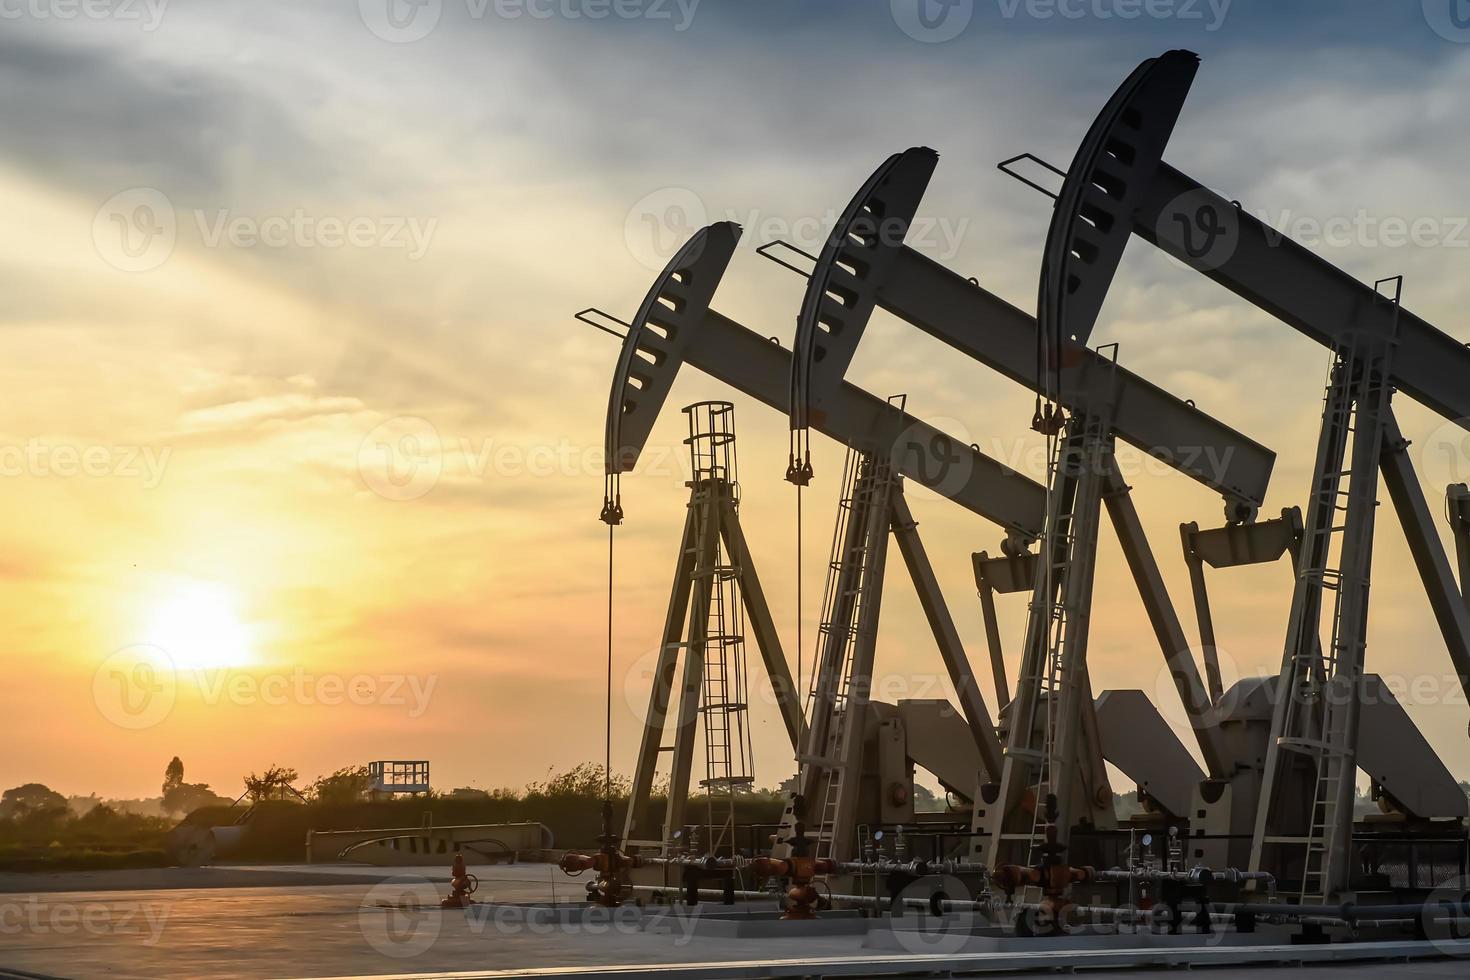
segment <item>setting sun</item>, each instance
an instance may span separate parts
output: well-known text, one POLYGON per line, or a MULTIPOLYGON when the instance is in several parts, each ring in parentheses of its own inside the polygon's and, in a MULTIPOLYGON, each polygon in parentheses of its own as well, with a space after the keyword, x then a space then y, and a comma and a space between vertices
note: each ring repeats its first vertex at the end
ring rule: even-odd
POLYGON ((176 669, 212 669, 243 666, 254 660, 250 631, 238 615, 234 593, 218 584, 192 582, 177 588, 155 609, 149 625, 148 642, 163 651, 176 669))

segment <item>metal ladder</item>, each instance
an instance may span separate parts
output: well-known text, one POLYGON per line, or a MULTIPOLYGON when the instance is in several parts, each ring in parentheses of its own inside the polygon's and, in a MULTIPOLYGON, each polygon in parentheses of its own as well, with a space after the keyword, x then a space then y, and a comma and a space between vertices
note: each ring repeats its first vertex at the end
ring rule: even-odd
POLYGON ((1042 553, 1048 556, 1047 582, 1043 591, 1032 596, 1030 615, 1043 618, 1045 653, 1039 660, 1033 680, 1037 692, 1032 711, 1045 710, 1042 744, 1027 755, 1033 767, 1032 793, 1036 802, 1027 845, 1027 866, 1033 866, 1041 860, 1040 847, 1045 841, 1045 799, 1058 788, 1056 780, 1071 779, 1071 772, 1054 772, 1053 764, 1057 759, 1058 737, 1068 671, 1067 635, 1071 618, 1082 611, 1071 609, 1069 579, 1074 569, 1080 516, 1076 511, 1089 468, 1100 473, 1108 433, 1106 421, 1097 415, 1074 416, 1069 424, 1080 428, 1057 440, 1051 463, 1052 484, 1062 496, 1042 543, 1042 553))
POLYGON ((698 715, 703 737, 705 776, 698 784, 706 792, 706 846, 710 854, 734 853, 736 795, 753 785, 751 732, 748 722, 748 674, 744 640, 744 608, 740 585, 740 569, 729 562, 718 527, 711 530, 708 522, 718 522, 723 505, 739 510, 739 488, 733 434, 733 411, 723 403, 692 405, 690 444, 696 498, 694 540, 694 587, 708 590, 709 602, 700 642, 702 661, 698 715), (713 541, 712 552, 702 556, 699 542, 713 541))
MULTIPOLYGON (((1294 605, 1284 722, 1275 747, 1309 759, 1315 770, 1306 835, 1265 837, 1266 842, 1304 849, 1299 900, 1326 902, 1344 874, 1350 848, 1356 781, 1356 734, 1360 689, 1366 650, 1366 616, 1371 580, 1371 557, 1377 469, 1391 394, 1389 362, 1397 325, 1402 281, 1389 280, 1398 283, 1392 295, 1379 298, 1394 305, 1394 334, 1387 339, 1357 336, 1335 349, 1323 402, 1323 429, 1299 576, 1305 595, 1294 605), (1324 648, 1319 642, 1324 592, 1333 594, 1330 640, 1324 648)), ((1262 794, 1274 792, 1284 766, 1270 760, 1262 794)))
POLYGON ((874 558, 874 536, 888 534, 890 492, 893 484, 892 464, 885 456, 849 449, 844 466, 844 492, 840 501, 823 600, 824 617, 818 632, 819 650, 831 639, 841 645, 835 674, 813 676, 810 716, 825 711, 831 722, 821 758, 808 761, 822 765, 827 777, 815 832, 808 835, 816 842, 816 857, 832 858, 845 781, 855 756, 852 738, 862 739, 871 679, 854 670, 854 658, 860 642, 870 629, 866 615, 874 558))

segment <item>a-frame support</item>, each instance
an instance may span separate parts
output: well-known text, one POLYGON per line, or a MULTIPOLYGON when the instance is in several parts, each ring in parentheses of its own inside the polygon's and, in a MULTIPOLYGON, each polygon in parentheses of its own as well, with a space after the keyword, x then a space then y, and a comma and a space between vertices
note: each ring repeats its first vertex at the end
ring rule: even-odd
POLYGON ((1183 523, 1180 528, 1183 552, 1190 575, 1193 598, 1210 689, 1211 704, 1219 704, 1224 692, 1216 638, 1205 573, 1206 566, 1217 569, 1274 562, 1289 554, 1295 563, 1303 533, 1303 521, 1299 508, 1286 508, 1279 518, 1218 527, 1202 530, 1197 522, 1183 523))
POLYGON ((1075 823, 1107 827, 1114 819, 1111 794, 1102 760, 1086 656, 1101 504, 1113 467, 1113 445, 1103 404, 1097 412, 1074 415, 1056 441, 1045 535, 1042 540, 1015 697, 1010 706, 1007 747, 998 786, 982 791, 994 795, 976 802, 971 855, 991 866, 1010 860, 1029 865, 1038 864, 1046 825, 1054 827, 1056 843, 1064 847, 1075 823))
POLYGON ((812 718, 801 758, 797 797, 788 807, 782 823, 789 833, 800 820, 816 843, 818 856, 847 860, 854 852, 855 813, 864 758, 864 731, 870 699, 889 535, 896 541, 987 774, 993 779, 1001 764, 1001 748, 989 712, 904 495, 903 482, 880 454, 850 452, 846 484, 824 605, 819 662, 813 680, 812 718))
POLYGON ((1301 900, 1324 900, 1349 888, 1356 757, 1380 462, 1389 431, 1395 429, 1389 407, 1393 336, 1358 336, 1336 353, 1328 384, 1281 673, 1278 680, 1251 851, 1250 869, 1262 869, 1268 845, 1277 848, 1271 866, 1296 876, 1301 900), (1325 622, 1332 632, 1324 645, 1320 631, 1325 622))
POLYGON ((739 519, 733 483, 722 477, 694 480, 681 541, 633 779, 623 836, 627 846, 656 849, 667 854, 672 834, 684 827, 704 674, 705 642, 711 594, 716 585, 710 570, 716 566, 718 547, 723 542, 728 565, 737 579, 749 630, 757 645, 793 749, 801 742, 804 725, 797 693, 739 519), (666 750, 672 752, 669 794, 662 827, 645 826, 659 756, 666 750), (676 673, 680 675, 678 709, 672 745, 664 745, 676 673), (680 651, 684 652, 682 674, 679 670, 680 651))
POLYGON ((1408 451, 1410 444, 1403 437, 1391 406, 1385 416, 1383 446, 1380 462, 1383 481, 1406 537, 1417 569, 1451 659, 1466 694, 1470 697, 1470 601, 1463 590, 1470 581, 1465 577, 1470 565, 1470 495, 1463 485, 1449 489, 1450 516, 1461 570, 1459 585, 1441 540, 1421 484, 1413 470, 1408 451), (1457 511, 1456 489, 1459 493, 1457 511))

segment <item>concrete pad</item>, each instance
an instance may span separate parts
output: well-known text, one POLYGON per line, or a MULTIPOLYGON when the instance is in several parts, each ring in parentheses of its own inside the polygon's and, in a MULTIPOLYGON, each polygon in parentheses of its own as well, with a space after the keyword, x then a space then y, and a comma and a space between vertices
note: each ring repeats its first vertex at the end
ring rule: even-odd
POLYGON ((667 909, 649 915, 645 929, 651 933, 684 935, 692 938, 769 939, 808 941, 815 938, 858 937, 865 936, 874 920, 853 912, 824 912, 820 918, 808 920, 782 920, 780 912, 763 904, 758 906, 740 907, 700 905, 692 909, 683 908, 667 909))

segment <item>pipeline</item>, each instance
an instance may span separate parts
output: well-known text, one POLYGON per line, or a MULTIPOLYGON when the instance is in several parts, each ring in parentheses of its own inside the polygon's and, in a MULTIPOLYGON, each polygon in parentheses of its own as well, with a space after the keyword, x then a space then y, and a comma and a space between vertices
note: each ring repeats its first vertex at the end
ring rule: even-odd
POLYGON ((1251 882, 1261 882, 1266 884, 1269 895, 1276 895, 1276 878, 1268 872, 1254 872, 1228 868, 1217 871, 1202 866, 1183 871, 1172 871, 1152 868, 1112 869, 1096 871, 1095 880, 1107 882, 1156 883, 1168 882, 1200 887, 1216 884, 1236 885, 1251 882))
POLYGON ((1261 903, 1215 904, 1212 908, 1233 916, 1250 915, 1259 921, 1276 922, 1295 922, 1316 919, 1337 924, 1398 923, 1417 920, 1427 915, 1435 919, 1470 915, 1470 901, 1447 902, 1438 901, 1418 904, 1360 905, 1345 903, 1338 905, 1267 904, 1261 903))
MULTIPOLYGON (((855 861, 832 862, 833 873, 842 874, 908 873, 917 876, 940 875, 978 875, 989 877, 990 871, 987 866, 970 862, 950 859, 931 861, 920 859, 903 861, 892 859, 875 859, 855 861)), ((710 870, 748 870, 767 858, 760 857, 725 857, 678 855, 669 857, 641 857, 640 864, 648 866, 692 867, 710 870)))
MULTIPOLYGON (((1206 914, 1213 925, 1229 926, 1237 923, 1239 912, 1250 912, 1258 923, 1349 928, 1400 926, 1419 919, 1427 906, 1337 907, 1337 914, 1330 914, 1331 906, 1314 907, 1275 905, 1212 905, 1206 914)), ((882 896, 842 894, 826 895, 828 900, 881 912, 892 911, 896 905, 937 915, 980 912, 1002 924, 1005 917, 1044 911, 1044 905, 1037 903, 1017 903, 998 905, 987 898, 972 900, 908 897, 895 900, 882 896)), ((1147 909, 1073 905, 1067 909, 1071 917, 1102 925, 1125 927, 1173 924, 1176 915, 1167 907, 1147 909)), ((758 901, 773 901, 781 897, 775 892, 739 889, 731 893, 713 889, 699 889, 697 894, 719 900, 729 894, 738 899, 758 901)), ((1457 917, 1446 912, 1470 914, 1470 902, 1436 904, 1432 921, 1454 921, 1457 917)), ((636 885, 630 891, 664 896, 672 890, 667 887, 636 885)), ((1197 920, 1197 915, 1180 913, 1180 919, 1197 920)))

